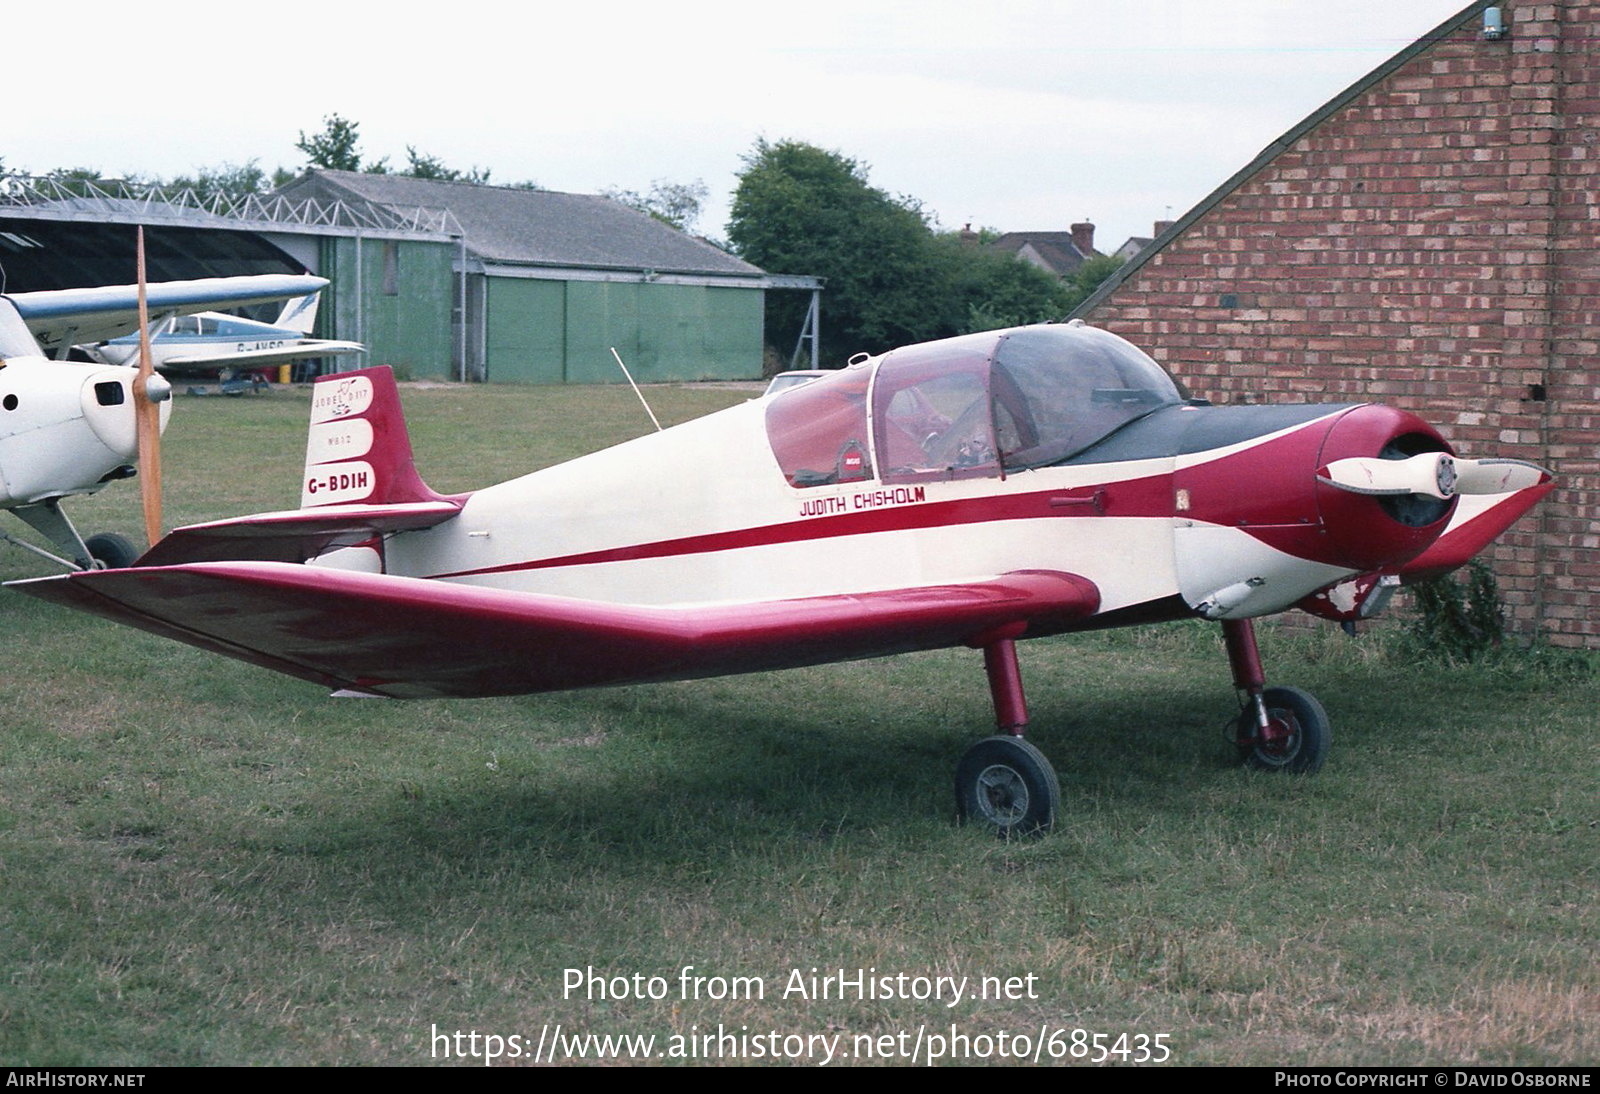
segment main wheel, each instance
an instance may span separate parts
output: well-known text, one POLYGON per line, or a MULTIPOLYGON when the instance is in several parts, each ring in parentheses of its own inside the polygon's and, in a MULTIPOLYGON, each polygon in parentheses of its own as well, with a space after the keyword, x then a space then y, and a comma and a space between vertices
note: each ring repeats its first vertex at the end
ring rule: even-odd
POLYGON ((139 552, 127 538, 115 533, 101 533, 89 538, 84 544, 98 568, 112 569, 129 567, 139 556, 139 552))
POLYGON ((1248 705, 1239 717, 1241 752, 1247 765, 1258 770, 1269 770, 1300 774, 1314 774, 1323 766, 1331 740, 1331 731, 1327 716, 1320 704, 1311 694, 1294 687, 1269 688, 1262 694, 1270 723, 1264 731, 1255 726, 1254 705, 1248 705))
POLYGON ((1050 763, 1038 749, 1023 739, 999 734, 972 745, 959 762, 955 780, 958 814, 962 822, 981 822, 993 828, 1001 839, 1039 835, 1051 829, 1060 800, 1059 781, 1050 763))

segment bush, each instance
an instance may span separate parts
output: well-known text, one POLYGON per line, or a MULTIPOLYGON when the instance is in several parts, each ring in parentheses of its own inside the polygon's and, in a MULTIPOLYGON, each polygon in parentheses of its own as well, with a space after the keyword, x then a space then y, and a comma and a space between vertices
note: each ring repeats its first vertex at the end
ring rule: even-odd
POLYGON ((1481 560, 1473 560, 1463 570, 1420 582, 1411 588, 1415 613, 1407 628, 1411 641, 1423 652, 1449 660, 1472 661, 1500 646, 1504 638, 1504 610, 1492 569, 1481 560))

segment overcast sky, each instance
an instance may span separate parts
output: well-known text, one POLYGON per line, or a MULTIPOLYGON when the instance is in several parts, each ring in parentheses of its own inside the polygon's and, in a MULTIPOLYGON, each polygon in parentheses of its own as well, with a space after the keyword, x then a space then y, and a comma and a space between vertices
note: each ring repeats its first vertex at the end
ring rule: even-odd
POLYGON ((1466 0, 924 0, 916 3, 826 0, 784 6, 695 0, 507 5, 460 0, 430 8, 347 3, 227 5, 174 0, 155 5, 13 3, 6 14, 8 104, 0 124, 0 159, 10 171, 89 166, 108 174, 177 175, 200 167, 257 160, 266 170, 304 166, 294 140, 333 112, 359 123, 363 154, 403 166, 408 143, 454 167, 489 167, 494 182, 533 181, 554 190, 647 189, 653 180, 704 181, 712 192, 700 231, 721 237, 737 172, 757 138, 805 140, 868 163, 874 186, 919 198, 944 227, 1058 230, 1079 219, 1093 220, 1103 251, 1187 209, 1284 131, 1391 55, 1466 6, 1466 0))

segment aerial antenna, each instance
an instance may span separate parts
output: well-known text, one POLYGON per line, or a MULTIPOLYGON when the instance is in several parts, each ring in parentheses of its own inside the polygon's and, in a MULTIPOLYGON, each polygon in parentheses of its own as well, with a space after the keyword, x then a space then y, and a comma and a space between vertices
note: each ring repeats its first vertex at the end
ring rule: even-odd
POLYGON ((610 352, 623 372, 634 392, 641 402, 658 432, 663 429, 658 419, 649 406, 644 396, 615 347, 611 347, 610 352))

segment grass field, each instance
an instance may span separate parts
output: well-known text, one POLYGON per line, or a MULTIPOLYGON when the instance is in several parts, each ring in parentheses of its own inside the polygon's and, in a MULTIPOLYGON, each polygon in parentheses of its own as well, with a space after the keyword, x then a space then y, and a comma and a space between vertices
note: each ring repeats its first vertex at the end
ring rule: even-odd
MULTIPOLYGON (((1011 845, 952 824, 951 774, 960 752, 992 725, 980 659, 966 650, 735 679, 504 700, 401 702, 329 699, 311 686, 8 593, 0 601, 8 646, 0 749, 0 1065, 458 1063, 462 1049, 547 1053, 554 1036, 655 1036, 645 1055, 856 1063, 943 1051, 957 1062, 1160 1055, 1180 1064, 1594 1064, 1600 1057, 1596 673, 1584 658, 1506 655, 1472 667, 1412 661, 1392 641, 1262 630, 1269 677, 1317 692, 1335 724, 1332 758, 1315 779, 1258 776, 1237 767, 1223 729, 1236 706, 1216 628, 1184 624, 1023 644, 1036 741, 1061 772, 1064 808, 1055 834, 1011 845), (812 980, 864 970, 877 998, 810 998, 812 980)), ((423 475, 440 491, 468 489, 639 433, 645 419, 627 389, 406 388, 404 394, 423 475)), ((239 400, 180 400, 167 442, 168 525, 296 504, 308 395, 284 390, 239 400)), ((136 491, 124 483, 72 509, 85 531, 137 529, 136 491)), ((651 401, 663 419, 682 420, 747 396, 722 388, 658 388, 651 401)), ((30 555, 0 548, 7 578, 46 572, 30 555)))

